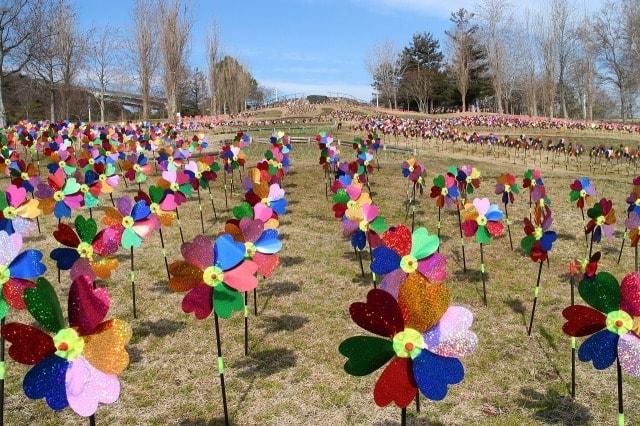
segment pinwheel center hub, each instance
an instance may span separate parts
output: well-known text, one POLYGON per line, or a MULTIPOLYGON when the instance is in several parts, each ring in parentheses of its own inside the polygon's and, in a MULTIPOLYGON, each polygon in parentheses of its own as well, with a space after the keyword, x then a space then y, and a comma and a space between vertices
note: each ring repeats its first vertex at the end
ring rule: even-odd
POLYGON ((445 188, 442 188, 441 191, 441 195, 446 196, 448 195, 448 190, 445 186, 445 188))
POLYGON ((352 200, 349 200, 347 203, 347 209, 352 209, 356 206, 356 202, 352 200))
POLYGON ((177 192, 179 190, 179 186, 178 184, 174 182, 175 183, 171 183, 170 186, 171 191, 177 192))
POLYGON ((92 245, 86 242, 82 242, 77 246, 77 251, 81 258, 86 258, 90 260, 92 259, 93 255, 93 250, 94 252, 92 245))
POLYGON ((127 229, 129 229, 133 227, 135 221, 134 220, 131 216, 124 216, 122 220, 122 226, 127 229))
POLYGON ((53 338, 55 348, 57 349, 55 353, 56 355, 69 361, 72 361, 80 357, 83 351, 85 342, 83 338, 79 336, 76 330, 72 328, 63 328, 53 338))
POLYGON ((222 283, 224 278, 224 274, 221 268, 214 266, 210 266, 204 270, 203 275, 203 280, 208 286, 214 287, 222 283))
POLYGON ((234 155, 232 159, 235 163, 236 162, 238 161, 238 157, 234 155))
POLYGON ((66 162, 64 161, 59 161, 58 164, 59 167, 62 168, 66 167, 66 162))
POLYGON ((11 160, 7 158, 7 159, 4 160, 5 165, 9 166, 11 164, 11 160))
POLYGON ((269 199, 267 198, 262 198, 261 200, 262 204, 265 204, 266 206, 270 206, 271 203, 269 199))
POLYGON ((133 166, 133 170, 136 172, 140 172, 141 170, 141 166, 138 164, 134 164, 133 166))
POLYGON ((418 268, 418 263, 417 259, 413 256, 409 254, 401 258, 400 266, 403 271, 408 274, 414 273, 418 268))
POLYGON ((6 283, 10 278, 10 271, 8 266, 0 264, 0 285, 2 285, 6 283))
POLYGON ((360 231, 365 232, 367 231, 368 227, 368 222, 364 219, 359 222, 359 227, 360 231))
POLYGON ((245 243, 245 249, 246 253, 245 257, 249 259, 252 259, 254 256, 257 250, 255 245, 252 242, 248 241, 246 242, 245 243))
POLYGON ((505 187, 504 191, 508 193, 511 192, 511 185, 505 184, 504 189, 505 187))
POLYGON ((3 215, 5 219, 12 220, 16 218, 17 217, 17 213, 15 208, 11 206, 8 206, 3 209, 3 215))
POLYGON ((619 335, 623 335, 630 331, 634 327, 633 318, 626 312, 622 310, 616 310, 618 311, 613 311, 607 314, 606 320, 606 324, 607 328, 610 332, 615 333, 619 335))
POLYGON ((479 215, 476 219, 477 224, 480 226, 486 226, 487 222, 487 218, 485 216, 481 215, 479 215))
POLYGON ((472 179, 471 176, 467 176, 466 178, 466 182, 469 183, 471 183, 472 179))
POLYGON ((603 225, 605 222, 605 216, 601 216, 603 215, 596 217, 596 224, 599 226, 603 225))
POLYGON ((81 184, 80 187, 80 191, 83 193, 85 193, 89 192, 89 188, 88 185, 84 184, 81 184))
POLYGON ((24 180, 28 180, 29 178, 29 176, 27 172, 22 172, 21 175, 21 179, 24 180))
POLYGON ((585 190, 583 188, 580 192, 580 196, 581 198, 585 198, 587 194, 585 190))
POLYGON ((635 201, 634 203, 636 206, 640 206, 640 197, 638 197, 635 201))
POLYGON ((99 175, 99 179, 101 182, 105 182, 107 180, 107 176, 105 174, 101 174, 99 175))
POLYGON ((196 172, 195 175, 196 179, 201 179, 202 177, 202 173, 198 172, 196 172))
POLYGON ((535 180, 531 180, 531 184, 530 185, 531 187, 535 187, 536 186, 536 182, 535 180))
POLYGON ((155 203, 151 203, 150 208, 151 212, 156 215, 160 214, 160 209, 161 211, 159 204, 155 203))
POLYGON ((411 166, 408 168, 409 172, 413 172, 414 171, 414 167, 412 166, 411 166))
POLYGON ((56 191, 53 196, 54 200, 58 202, 62 201, 64 198, 64 193, 61 191, 56 191))
POLYGON ((403 358, 407 358, 411 357, 413 359, 419 355, 425 345, 423 336, 416 329, 406 328, 394 336, 392 342, 393 348, 397 356, 403 358))
POLYGON ((533 234, 536 240, 540 240, 542 238, 543 234, 543 229, 540 227, 535 227, 534 232, 534 234, 533 234))
POLYGON ((93 165, 95 164, 95 159, 91 158, 88 160, 88 164, 93 165))

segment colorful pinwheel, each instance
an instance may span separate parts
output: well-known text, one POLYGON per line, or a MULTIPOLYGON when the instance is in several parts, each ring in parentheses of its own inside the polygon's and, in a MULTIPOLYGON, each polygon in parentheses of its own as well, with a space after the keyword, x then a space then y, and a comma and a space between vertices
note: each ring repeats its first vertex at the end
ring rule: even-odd
POLYGON ((547 259, 548 254, 557 238, 557 234, 550 229, 553 222, 552 214, 542 215, 541 210, 534 213, 531 221, 527 218, 524 219, 524 231, 526 235, 521 241, 521 247, 527 256, 529 256, 533 262, 543 262, 547 259))
POLYGON ((566 320, 562 330, 568 335, 574 337, 590 336, 579 346, 578 357, 581 362, 591 362, 596 370, 606 370, 617 361, 618 401, 618 424, 624 424, 622 385, 622 371, 636 377, 640 376, 640 340, 635 319, 640 316, 640 273, 630 273, 625 276, 620 285, 614 276, 607 272, 598 272, 594 277, 581 280, 578 287, 579 294, 589 306, 576 305, 565 308, 562 314, 566 320))
POLYGON ((455 175, 449 172, 444 175, 439 175, 433 179, 434 187, 432 185, 430 197, 435 199, 436 206, 440 209, 444 207, 451 208, 459 195, 458 187, 457 187, 455 175))
POLYGON ((480 179, 481 175, 480 171, 476 168, 469 164, 461 166, 457 170, 456 179, 458 182, 458 187, 460 195, 466 202, 468 196, 474 193, 474 191, 480 187, 481 180, 480 179))
POLYGON ((61 307, 55 291, 49 282, 43 278, 38 279, 36 288, 27 288, 24 292, 24 301, 28 310, 38 323, 40 328, 20 323, 8 323, 2 329, 2 336, 11 343, 8 354, 17 362, 33 366, 24 377, 23 386, 26 396, 31 399, 45 398, 49 407, 58 411, 70 406, 77 414, 86 417, 94 415, 99 404, 113 404, 120 396, 120 383, 118 377, 129 364, 129 356, 125 348, 132 335, 130 325, 118 319, 105 320, 110 304, 110 298, 105 289, 94 289, 88 276, 80 276, 73 281, 69 290, 68 312, 69 326, 65 326, 61 307))
POLYGON ((586 177, 580 177, 573 182, 570 186, 570 201, 576 203, 576 207, 580 208, 583 212, 583 221, 584 219, 584 209, 587 205, 588 201, 592 198, 596 196, 596 190, 589 179, 586 177))
POLYGON ((134 202, 130 197, 122 197, 117 200, 117 210, 108 206, 105 210, 105 215, 103 219, 103 224, 114 229, 117 237, 116 239, 124 249, 131 249, 140 247, 144 238, 145 238, 158 228, 159 224, 158 217, 152 213, 150 207, 143 201, 134 202))
POLYGON ((613 238, 614 229, 614 225, 616 222, 615 209, 614 211, 612 201, 604 198, 603 197, 600 201, 595 203, 594 206, 587 210, 587 215, 590 219, 587 223, 585 230, 585 234, 591 234, 590 255, 593 242, 600 242, 603 234, 608 238, 613 238))
POLYGON ((366 302, 353 303, 349 309, 352 320, 362 328, 381 337, 369 336, 354 336, 343 341, 339 347, 340 353, 347 358, 344 368, 347 373, 354 376, 365 376, 379 369, 389 362, 378 379, 373 392, 375 403, 383 408, 393 402, 404 410, 416 398, 418 390, 429 400, 443 400, 446 396, 450 385, 460 383, 464 377, 464 368, 458 358, 472 353, 477 348, 477 336, 469 330, 473 321, 473 314, 465 308, 449 305, 450 301, 448 290, 443 284, 432 284, 418 275, 401 289, 398 301, 383 290, 375 289, 369 291, 366 302))
POLYGON ((504 226, 502 223, 503 214, 498 206, 490 203, 489 199, 485 198, 482 199, 476 198, 471 205, 467 205, 463 213, 464 219, 462 226, 465 237, 475 237, 476 241, 481 244, 490 244, 492 237, 497 237, 503 234, 504 226))
POLYGON ((36 222, 34 221, 41 213, 38 200, 27 198, 27 190, 22 187, 17 187, 12 184, 7 188, 6 192, 0 192, 0 229, 10 234, 18 233, 24 236, 29 235, 36 227, 36 222))
POLYGON ((59 223, 57 230, 53 232, 54 239, 64 246, 52 250, 50 256, 56 263, 59 270, 71 270, 71 278, 74 279, 78 276, 84 274, 90 276, 93 281, 97 278, 106 279, 111 278, 111 273, 118 265, 118 259, 111 257, 118 252, 120 245, 119 236, 114 228, 106 228, 98 232, 98 226, 93 219, 86 219, 82 216, 77 216, 74 222, 74 228, 64 223, 59 223))
POLYGON ((72 210, 78 209, 82 206, 84 199, 83 195, 80 191, 80 185, 74 177, 67 178, 62 168, 58 168, 54 173, 48 176, 48 185, 44 183, 40 183, 37 188, 35 195, 40 200, 39 207, 42 209, 43 213, 48 215, 53 213, 59 220, 64 217, 71 217, 72 210))

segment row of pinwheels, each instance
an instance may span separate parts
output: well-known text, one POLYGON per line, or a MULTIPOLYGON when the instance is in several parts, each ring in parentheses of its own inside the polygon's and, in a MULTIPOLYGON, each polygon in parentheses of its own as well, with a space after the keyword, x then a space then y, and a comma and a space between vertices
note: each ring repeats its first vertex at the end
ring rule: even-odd
MULTIPOLYGON (((474 315, 464 307, 450 306, 451 299, 449 291, 445 284, 447 259, 438 252, 439 238, 421 227, 412 231, 404 225, 389 227, 372 200, 369 181, 376 149, 371 148, 363 155, 365 143, 358 140, 354 145, 356 160, 336 166, 332 188, 334 216, 341 221, 342 234, 349 239, 358 257, 363 277, 362 252, 369 246, 374 289, 369 291, 366 301, 353 303, 348 311, 355 324, 378 336, 363 335, 348 338, 339 345, 339 352, 347 358, 344 368, 352 376, 365 376, 386 365, 374 388, 374 402, 381 407, 394 403, 401 409, 402 423, 406 422, 407 407, 415 400, 419 411, 419 393, 431 400, 443 400, 448 392, 448 386, 461 382, 464 375, 464 369, 458 358, 474 351, 477 344, 477 337, 469 330, 474 315), (377 277, 382 277, 377 289, 377 277)), ((326 168, 325 156, 328 136, 320 135, 321 163, 326 168)))

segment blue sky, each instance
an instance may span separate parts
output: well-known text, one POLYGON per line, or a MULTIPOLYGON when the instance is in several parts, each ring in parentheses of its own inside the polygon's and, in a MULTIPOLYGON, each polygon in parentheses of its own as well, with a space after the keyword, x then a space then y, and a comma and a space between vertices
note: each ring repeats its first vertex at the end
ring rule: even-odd
MULTIPOLYGON (((361 99, 369 99, 371 95, 370 78, 364 65, 367 54, 373 46, 385 40, 392 40, 397 47, 406 46, 414 32, 430 31, 443 42, 445 29, 449 27, 449 13, 460 7, 474 9, 474 1, 454 0, 210 0, 190 0, 194 21, 191 45, 191 63, 203 70, 206 66, 204 55, 206 34, 212 20, 217 21, 220 27, 221 42, 224 52, 237 57, 248 66, 260 84, 278 89, 281 94, 303 93, 308 94, 346 93, 361 99)), ((119 28, 130 27, 130 16, 133 0, 76 0, 81 24, 86 27, 108 25, 119 28)), ((540 1, 527 1, 535 8, 540 1)), ((596 0, 577 0, 591 2, 596 0)))

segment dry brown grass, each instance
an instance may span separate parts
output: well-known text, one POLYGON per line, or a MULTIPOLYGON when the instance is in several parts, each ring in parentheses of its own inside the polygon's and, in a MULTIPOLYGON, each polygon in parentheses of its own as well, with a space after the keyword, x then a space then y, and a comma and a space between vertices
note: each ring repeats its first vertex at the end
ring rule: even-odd
MULTIPOLYGON (((282 263, 273 277, 259 284, 259 317, 250 316, 250 356, 243 356, 242 316, 221 322, 230 413, 234 423, 254 425, 273 424, 393 424, 399 420, 399 409, 375 407, 371 393, 378 373, 365 378, 350 377, 341 369, 345 359, 336 350, 343 338, 364 332, 351 322, 347 311, 350 303, 363 300, 372 283, 360 277, 358 265, 349 244, 340 237, 339 223, 333 218, 330 201, 325 200, 321 169, 316 165, 317 149, 313 146, 295 146, 293 174, 285 182, 291 212, 280 222, 283 240, 282 263)), ((463 360, 467 374, 462 384, 452 387, 446 401, 434 404, 423 400, 422 413, 417 416, 411 406, 409 424, 613 424, 617 412, 615 369, 599 373, 588 365, 578 364, 576 401, 567 396, 570 379, 570 344, 561 331, 561 311, 569 302, 569 287, 565 274, 567 262, 585 254, 579 211, 567 203, 568 185, 578 173, 543 167, 545 180, 551 198, 560 237, 551 255, 551 269, 543 268, 541 296, 532 338, 526 336, 526 323, 531 306, 536 268, 520 251, 510 251, 506 237, 495 241, 486 249, 489 307, 482 306, 478 249, 468 242, 467 260, 470 270, 463 275, 458 242, 456 217, 450 213, 444 213, 442 252, 449 256, 449 277, 454 303, 470 307, 477 317, 473 327, 481 342, 476 353, 463 360)), ((215 360, 215 343, 211 318, 200 322, 180 311, 181 295, 169 293, 157 236, 153 236, 136 255, 139 319, 132 318, 126 253, 120 258, 123 264, 114 278, 107 283, 113 298, 110 316, 130 320, 134 332, 129 351, 132 363, 122 376, 122 398, 113 406, 101 406, 96 415, 98 424, 158 424, 200 425, 221 423, 222 409, 215 360)), ((81 424, 82 420, 69 410, 54 414, 43 401, 30 401, 22 394, 21 381, 28 368, 11 361, 7 364, 6 424, 81 424)), ((374 199, 391 224, 403 222, 404 181, 398 168, 403 157, 381 155, 381 169, 372 175, 374 199)), ((468 159, 483 172, 483 183, 478 194, 497 200, 493 192, 496 175, 509 170, 521 177, 526 166, 490 158, 468 159)), ((613 199, 618 212, 622 212, 630 178, 613 175, 592 176, 599 193, 613 199)), ((430 179, 451 165, 464 163, 465 152, 452 153, 429 151, 419 155, 427 166, 430 179)), ((621 267, 614 263, 620 239, 597 246, 605 252, 601 267, 620 277, 633 266, 631 251, 625 251, 621 267)), ((640 410, 635 402, 640 396, 640 382, 625 376, 626 415, 631 425, 640 422, 640 410)), ((195 201, 181 209, 186 239, 191 239, 201 230, 195 201)), ((435 232, 436 210, 430 198, 421 198, 416 222, 435 232)), ((515 245, 523 235, 521 219, 529 211, 522 195, 511 210, 515 245)), ((204 205, 208 236, 213 236, 223 229, 223 219, 213 222, 209 204, 204 205)), ((176 228, 165 231, 173 259, 178 258, 179 236, 176 228)), ((47 252, 53 245, 50 238, 34 237, 28 243, 47 252)), ((249 165, 256 161, 266 146, 251 146, 249 165)), ((222 212, 224 204, 220 182, 216 184, 216 207, 222 212)), ((58 287, 62 305, 66 307, 67 278, 58 287)), ((55 220, 46 218, 43 235, 51 236, 55 220)), ((11 320, 30 321, 25 313, 11 313, 11 320)), ((48 278, 55 280, 55 267, 49 263, 48 278)), ((350 148, 344 147, 344 158, 350 157, 350 148)))

